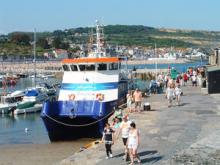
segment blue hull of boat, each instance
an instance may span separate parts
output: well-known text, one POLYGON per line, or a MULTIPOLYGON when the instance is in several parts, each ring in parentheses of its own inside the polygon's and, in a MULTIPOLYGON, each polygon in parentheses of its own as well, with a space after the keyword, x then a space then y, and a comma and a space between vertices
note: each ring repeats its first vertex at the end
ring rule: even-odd
POLYGON ((79 138, 85 137, 92 138, 98 138, 102 136, 104 126, 113 110, 118 104, 117 100, 109 102, 100 102, 96 100, 92 101, 84 100, 86 101, 53 101, 55 102, 48 101, 44 103, 41 115, 48 133, 50 140, 54 141, 73 140, 79 138))

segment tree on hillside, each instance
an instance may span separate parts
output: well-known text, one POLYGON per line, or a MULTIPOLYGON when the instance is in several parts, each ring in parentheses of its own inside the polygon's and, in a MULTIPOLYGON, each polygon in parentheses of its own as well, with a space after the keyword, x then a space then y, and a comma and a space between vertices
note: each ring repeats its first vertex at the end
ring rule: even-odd
POLYGON ((55 47, 57 49, 65 49, 65 50, 69 49, 69 44, 62 41, 61 38, 58 37, 54 39, 52 43, 53 47, 55 47))
POLYGON ((22 33, 13 33, 12 35, 11 33, 10 40, 14 43, 15 43, 19 45, 30 45, 31 38, 28 34, 22 33))
POLYGON ((64 32, 61 30, 55 30, 53 33, 53 35, 57 38, 65 36, 65 32, 64 32))
POLYGON ((37 41, 37 45, 44 49, 49 49, 50 47, 50 45, 49 45, 47 40, 45 38, 41 38, 37 41))
POLYGON ((65 50, 69 49, 69 44, 67 43, 62 42, 60 46, 61 49, 65 49, 65 50))
POLYGON ((58 48, 60 48, 61 43, 62 43, 60 38, 58 37, 54 38, 54 39, 52 43, 53 47, 58 48))

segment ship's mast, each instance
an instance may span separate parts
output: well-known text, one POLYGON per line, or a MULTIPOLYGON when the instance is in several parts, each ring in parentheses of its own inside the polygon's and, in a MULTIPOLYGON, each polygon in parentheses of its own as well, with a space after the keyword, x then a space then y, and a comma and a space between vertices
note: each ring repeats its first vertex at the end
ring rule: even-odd
POLYGON ((34 62, 33 60, 34 64, 34 85, 36 88, 36 29, 34 29, 34 39, 33 48, 34 58, 34 62))
POLYGON ((97 48, 97 52, 98 54, 101 50, 100 37, 100 27, 98 26, 100 26, 98 21, 96 19, 96 40, 97 48))
MULTIPOLYGON (((89 52, 88 57, 98 58, 99 57, 106 57, 106 54, 104 46, 104 41, 103 26, 102 28, 99 22, 99 21, 96 20, 96 35, 95 33, 96 38, 96 42, 95 47, 96 45, 95 51, 93 51, 89 52)), ((89 40, 93 42, 93 37, 92 40, 89 40)))
POLYGON ((89 38, 88 49, 88 53, 92 52, 93 44, 93 27, 90 32, 88 33, 90 33, 89 38))
POLYGON ((97 48, 96 49, 96 53, 103 53, 104 57, 105 55, 106 54, 102 52, 104 52, 103 48, 104 44, 104 40, 103 27, 101 27, 99 21, 96 21, 96 44, 97 48))

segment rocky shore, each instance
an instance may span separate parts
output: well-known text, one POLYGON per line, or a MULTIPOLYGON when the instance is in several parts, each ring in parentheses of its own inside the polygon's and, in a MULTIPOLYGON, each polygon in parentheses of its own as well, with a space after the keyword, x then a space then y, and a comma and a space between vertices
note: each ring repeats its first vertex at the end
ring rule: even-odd
MULTIPOLYGON (((139 154, 142 160, 142 164, 163 164, 167 165, 186 164, 219 164, 220 156, 220 107, 218 104, 220 100, 220 95, 203 95, 199 87, 193 88, 189 86, 183 88, 184 95, 182 98, 182 106, 174 106, 170 108, 167 107, 167 103, 163 95, 153 95, 145 100, 151 103, 152 111, 145 111, 141 113, 136 113, 130 114, 130 118, 136 122, 141 134, 141 145, 139 149, 139 154)), ((103 144, 99 144, 84 151, 75 153, 75 154, 65 159, 58 163, 59 165, 92 164, 108 165, 117 164, 128 164, 122 160, 123 154, 123 146, 120 137, 113 146, 113 151, 114 157, 105 161, 105 150, 103 144)))

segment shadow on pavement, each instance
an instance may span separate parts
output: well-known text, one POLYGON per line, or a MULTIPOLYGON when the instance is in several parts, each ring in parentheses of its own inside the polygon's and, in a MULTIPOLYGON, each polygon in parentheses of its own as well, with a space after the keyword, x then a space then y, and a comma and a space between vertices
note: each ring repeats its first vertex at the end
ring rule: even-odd
POLYGON ((118 158, 124 156, 124 153, 120 153, 120 154, 114 156, 114 158, 118 158))
POLYGON ((191 103, 181 103, 180 106, 184 106, 189 104, 191 103))
MULTIPOLYGON (((138 152, 138 154, 140 157, 145 156, 151 154, 151 155, 154 154, 159 153, 155 150, 151 150, 153 151, 146 151, 138 152)), ((116 155, 113 157, 118 158, 124 156, 124 153, 121 153, 116 155)))
POLYGON ((162 159, 164 157, 162 156, 157 156, 155 157, 148 158, 142 159, 141 158, 141 163, 149 163, 152 162, 150 163, 154 162, 154 163, 162 159))
POLYGON ((141 156, 145 156, 151 154, 156 154, 158 152, 155 150, 151 150, 153 151, 146 151, 138 152, 138 154, 141 158, 141 156))

